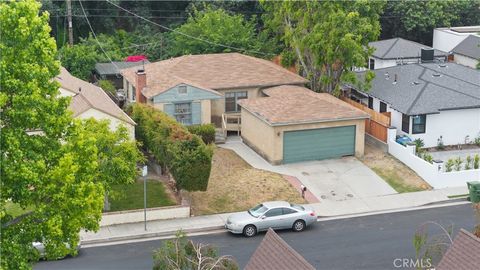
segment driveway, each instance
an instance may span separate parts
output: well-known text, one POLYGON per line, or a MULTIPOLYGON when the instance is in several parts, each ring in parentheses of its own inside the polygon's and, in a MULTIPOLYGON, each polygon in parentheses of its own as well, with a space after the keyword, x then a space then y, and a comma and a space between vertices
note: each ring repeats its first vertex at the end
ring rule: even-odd
POLYGON ((464 160, 469 154, 472 158, 476 154, 480 155, 480 148, 476 148, 477 149, 452 150, 450 151, 443 151, 429 152, 432 156, 434 160, 441 160, 445 162, 449 159, 453 158, 460 157, 464 160))
POLYGON ((299 179, 318 199, 337 201, 342 201, 352 199, 357 199, 395 194, 398 193, 370 169, 354 157, 346 157, 338 159, 305 162, 274 166, 270 164, 250 148, 238 139, 229 139, 226 143, 220 146, 234 151, 253 167, 295 177, 299 179))

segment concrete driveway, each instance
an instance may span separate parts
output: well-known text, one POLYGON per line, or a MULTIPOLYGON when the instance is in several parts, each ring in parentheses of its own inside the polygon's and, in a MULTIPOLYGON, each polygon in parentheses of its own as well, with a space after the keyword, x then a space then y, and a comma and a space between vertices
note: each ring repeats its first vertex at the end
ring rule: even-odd
POLYGON ((338 159, 305 162, 274 166, 270 164, 250 148, 238 139, 229 139, 226 143, 220 146, 234 151, 253 167, 295 177, 299 179, 318 199, 337 201, 383 196, 398 193, 370 169, 354 157, 346 157, 338 159))

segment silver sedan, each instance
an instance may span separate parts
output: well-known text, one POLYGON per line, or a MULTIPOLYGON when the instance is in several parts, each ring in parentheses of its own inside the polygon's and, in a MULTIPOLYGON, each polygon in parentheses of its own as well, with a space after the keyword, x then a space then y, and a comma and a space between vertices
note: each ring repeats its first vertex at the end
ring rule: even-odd
POLYGON ((235 234, 243 234, 247 237, 251 237, 255 235, 260 231, 265 231, 269 228, 276 229, 291 229, 298 232, 302 231, 309 225, 316 222, 317 218, 314 212, 311 208, 282 201, 273 201, 260 204, 245 212, 233 214, 228 217, 225 226, 227 230, 235 234))

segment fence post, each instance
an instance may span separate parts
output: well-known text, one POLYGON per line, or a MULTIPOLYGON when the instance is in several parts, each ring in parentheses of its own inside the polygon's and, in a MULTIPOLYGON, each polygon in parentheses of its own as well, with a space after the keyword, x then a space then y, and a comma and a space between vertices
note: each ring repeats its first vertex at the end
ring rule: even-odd
POLYGON ((444 165, 442 160, 434 160, 432 161, 433 165, 435 165, 438 171, 439 172, 443 172, 443 169, 444 165))
POLYGON ((390 141, 394 141, 396 140, 397 130, 395 127, 389 127, 387 130, 387 145, 390 141))

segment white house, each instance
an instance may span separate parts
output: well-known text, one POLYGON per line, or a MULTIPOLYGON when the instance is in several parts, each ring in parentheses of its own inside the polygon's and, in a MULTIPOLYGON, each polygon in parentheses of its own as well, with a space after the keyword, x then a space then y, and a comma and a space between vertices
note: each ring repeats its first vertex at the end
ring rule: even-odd
POLYGON ((480 36, 480 26, 464 26, 460 27, 456 27, 438 28, 434 29, 433 36, 433 48, 441 51, 448 52, 452 51, 456 46, 469 36, 472 35, 480 36))
MULTIPOLYGON (((391 125, 396 128, 400 134, 407 135, 413 139, 419 138, 423 140, 426 147, 435 147, 440 137, 445 145, 463 144, 467 141, 472 141, 480 135, 480 70, 470 68, 454 63, 420 63, 416 64, 403 65, 374 70, 376 76, 372 83, 371 89, 364 92, 352 85, 352 98, 358 100, 378 112, 391 112, 391 125)), ((365 72, 359 72, 360 78, 365 72)))
POLYGON ((473 35, 469 35, 469 36, 459 43, 456 47, 452 49, 453 59, 454 62, 463 65, 473 68, 477 68, 479 62, 480 56, 480 36, 473 35))
POLYGON ((69 73, 66 69, 62 67, 60 74, 55 78, 60 84, 60 96, 72 96, 71 102, 69 107, 75 118, 83 119, 94 118, 100 120, 106 119, 110 121, 110 128, 115 131, 121 124, 128 129, 131 139, 135 139, 135 127, 136 123, 120 108, 115 104, 101 88, 92 84, 75 77, 69 73))
MULTIPOLYGON (((370 58, 369 57, 368 68, 371 70, 395 66, 405 64, 416 63, 420 62, 422 48, 423 49, 431 50, 432 48, 422 44, 401 38, 394 38, 390 39, 382 40, 369 43, 369 46, 374 48, 375 50, 370 58)), ((439 59, 445 59, 446 53, 438 50, 434 50, 434 58, 439 59)))

